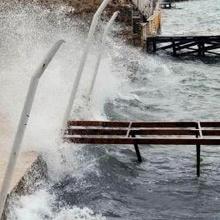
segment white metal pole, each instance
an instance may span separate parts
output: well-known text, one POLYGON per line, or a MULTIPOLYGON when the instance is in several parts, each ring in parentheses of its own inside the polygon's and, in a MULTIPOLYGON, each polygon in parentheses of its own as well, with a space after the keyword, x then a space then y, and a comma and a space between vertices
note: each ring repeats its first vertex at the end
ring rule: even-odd
POLYGON ((99 20, 101 14, 106 7, 110 1, 111 0, 104 0, 98 9, 93 17, 92 21, 88 35, 85 48, 84 48, 82 57, 81 58, 78 70, 76 74, 76 77, 74 81, 71 93, 69 100, 64 117, 63 122, 63 129, 65 129, 67 120, 68 120, 71 112, 72 107, 74 103, 75 98, 78 88, 82 74, 88 54, 93 38, 95 30, 99 20))
POLYGON ((42 75, 53 58, 60 47, 64 42, 63 40, 59 40, 51 49, 32 77, 31 80, 26 98, 21 116, 15 137, 10 155, 9 161, 6 169, 5 174, 2 185, 0 196, 0 219, 1 219, 3 212, 8 192, 9 192, 10 187, 13 174, 17 159, 20 151, 21 145, 30 114, 33 102, 36 92, 39 80, 42 75))
POLYGON ((104 33, 103 33, 101 46, 96 63, 95 68, 93 75, 92 81, 89 89, 88 99, 90 98, 95 84, 96 80, 100 65, 102 56, 104 51, 106 40, 107 34, 108 36, 109 31, 113 24, 119 13, 119 11, 118 11, 114 13, 106 26, 104 30, 104 33))

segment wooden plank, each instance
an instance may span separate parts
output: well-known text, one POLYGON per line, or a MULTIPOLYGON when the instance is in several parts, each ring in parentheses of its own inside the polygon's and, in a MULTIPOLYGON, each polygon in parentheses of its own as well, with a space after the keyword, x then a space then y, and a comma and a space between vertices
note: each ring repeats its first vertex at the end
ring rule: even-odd
POLYGON ((189 40, 200 39, 215 40, 217 40, 219 43, 220 39, 220 35, 214 35, 216 36, 208 35, 195 35, 197 36, 190 35, 192 36, 188 35, 186 36, 180 35, 176 35, 172 36, 166 35, 167 36, 162 36, 148 37, 150 38, 154 38, 158 40, 167 40, 174 39, 181 40, 185 39, 189 40))
POLYGON ((210 54, 217 56, 220 56, 220 53, 209 51, 204 52, 210 54))
POLYGON ((219 127, 220 129, 220 121, 215 122, 213 121, 201 121, 200 123, 201 127, 207 127, 205 128, 210 127, 210 128, 213 127, 214 128, 219 127))
POLYGON ((64 141, 82 144, 113 144, 111 145, 120 144, 124 144, 135 145, 133 144, 144 145, 150 144, 155 145, 220 145, 220 138, 213 139, 207 138, 200 139, 194 138, 111 138, 105 138, 107 137, 102 138, 98 137, 64 137, 64 141))
POLYGON ((196 42, 191 42, 193 43, 189 43, 178 46, 178 50, 184 49, 187 48, 198 45, 198 43, 196 42))
MULTIPOLYGON (((140 127, 147 128, 185 128, 189 127, 196 128, 197 126, 197 122, 155 122, 151 122, 135 121, 137 122, 132 122, 132 124, 131 128, 136 128, 140 127)), ((69 121, 68 124, 69 126, 76 127, 89 127, 114 128, 124 128, 129 126, 130 122, 120 121, 69 121)), ((200 121, 201 127, 211 128, 215 128, 219 127, 220 129, 220 121, 214 122, 216 121, 200 121)))
POLYGON ((183 52, 179 53, 183 56, 190 55, 192 55, 196 53, 197 55, 198 51, 197 49, 189 48, 187 49, 191 51, 183 52))
POLYGON ((79 128, 81 129, 77 128, 78 129, 74 128, 70 128, 72 129, 67 129, 67 133, 65 134, 72 135, 115 135, 124 136, 126 135, 128 130, 126 129, 107 129, 99 128, 95 129, 91 128, 79 128))
POLYGON ((205 47, 205 51, 216 49, 220 48, 220 43, 219 45, 215 45, 207 46, 205 47))
POLYGON ((102 127, 127 127, 129 126, 129 122, 125 122, 113 121, 115 122, 109 121, 68 121, 68 126, 85 126, 102 127))
POLYGON ((204 41, 206 44, 215 45, 219 45, 220 41, 219 42, 207 39, 204 41))
MULTIPOLYGON (((185 135, 195 135, 199 134, 199 130, 197 129, 167 129, 151 128, 147 129, 145 128, 137 129, 133 129, 131 127, 130 131, 130 134, 139 135, 185 135)), ((70 128, 72 129, 67 129, 67 133, 65 134, 72 135, 114 135, 123 136, 127 134, 128 130, 126 129, 106 129, 100 128, 96 129, 90 128, 70 128)), ((211 133, 209 129, 207 133, 206 131, 206 134, 210 134, 214 136, 216 136, 218 133, 220 136, 220 130, 213 132, 212 131, 211 133)))
POLYGON ((165 128, 172 128, 177 127, 182 128, 187 127, 191 127, 195 128, 197 124, 196 122, 133 122, 132 127, 133 128, 142 127, 147 128, 151 127, 152 129, 152 127, 165 128))
POLYGON ((170 44, 168 45, 157 47, 157 51, 160 50, 164 50, 172 48, 173 44, 170 44))
MULTIPOLYGON (((197 43, 193 42, 192 44, 191 41, 188 41, 184 40, 183 42, 179 42, 179 40, 177 44, 175 41, 176 48, 178 49, 182 49, 186 47, 193 46, 197 45, 197 43)), ((172 43, 170 44, 165 46, 157 47, 157 50, 165 50, 171 48, 172 48, 173 44, 172 43)), ((162 44, 161 42, 160 44, 162 44)))
MULTIPOLYGON (((151 129, 131 129, 130 132, 131 134, 142 135, 196 135, 198 134, 198 130, 196 129, 186 129, 182 130, 178 129, 157 129, 153 128, 151 129)), ((67 129, 67 135, 115 135, 122 136, 127 134, 127 129, 94 129, 90 128, 84 129, 78 129, 72 128, 74 129, 67 129)), ((220 129, 208 130, 210 129, 204 129, 202 130, 203 136, 220 136, 220 129)))
POLYGON ((131 132, 132 134, 139 135, 167 135, 165 136, 171 135, 175 136, 180 135, 188 136, 193 135, 193 136, 197 135, 199 131, 196 129, 160 129, 156 128, 158 129, 142 129, 136 130, 138 129, 132 129, 131 132))
MULTIPOLYGON (((84 127, 88 126, 95 127, 124 127, 122 128, 128 127, 130 122, 120 121, 69 121, 68 124, 68 126, 80 126, 84 127)), ((132 128, 143 127, 147 128, 150 127, 159 127, 163 128, 165 127, 169 128, 174 127, 181 127, 179 128, 186 127, 193 127, 195 128, 197 124, 197 122, 132 122, 132 128)))

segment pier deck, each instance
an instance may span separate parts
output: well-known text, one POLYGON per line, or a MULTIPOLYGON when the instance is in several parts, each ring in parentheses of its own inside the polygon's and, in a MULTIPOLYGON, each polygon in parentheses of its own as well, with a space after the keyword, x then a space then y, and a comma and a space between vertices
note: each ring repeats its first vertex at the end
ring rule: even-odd
POLYGON ((142 162, 141 154, 138 145, 195 145, 197 154, 197 176, 200 176, 200 157, 201 145, 220 145, 220 122, 122 122, 116 121, 112 122, 108 121, 69 121, 67 129, 64 138, 65 141, 83 144, 96 144, 101 145, 107 144, 116 145, 134 145, 135 151, 139 162, 142 162))
POLYGON ((148 37, 146 41, 146 51, 149 53, 155 53, 158 51, 165 50, 169 52, 174 56, 198 56, 203 57, 207 55, 207 54, 216 56, 220 56, 220 35, 216 35, 218 36, 162 36, 148 37))

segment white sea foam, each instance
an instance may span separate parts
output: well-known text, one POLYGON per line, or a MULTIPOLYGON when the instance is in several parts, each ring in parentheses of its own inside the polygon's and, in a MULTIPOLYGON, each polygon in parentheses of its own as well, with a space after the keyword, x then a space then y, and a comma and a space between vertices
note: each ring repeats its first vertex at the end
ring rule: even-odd
POLYGON ((54 199, 55 199, 53 195, 49 194, 46 190, 41 190, 31 195, 21 197, 16 205, 14 205, 14 210, 10 212, 9 220, 19 219, 26 220, 40 220, 44 219, 63 220, 105 220, 105 218, 98 214, 96 214, 90 209, 85 207, 85 208, 72 207, 72 208, 65 207, 59 211, 55 211, 53 205, 54 199))

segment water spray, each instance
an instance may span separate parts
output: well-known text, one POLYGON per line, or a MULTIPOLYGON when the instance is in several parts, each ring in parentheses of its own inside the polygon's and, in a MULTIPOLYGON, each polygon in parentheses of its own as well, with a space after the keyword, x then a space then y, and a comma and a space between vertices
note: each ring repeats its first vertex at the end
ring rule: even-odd
POLYGON ((27 125, 31 111, 36 92, 38 85, 40 79, 46 69, 60 47, 64 42, 63 40, 59 40, 50 50, 43 61, 40 65, 31 79, 28 91, 19 123, 15 137, 10 155, 9 161, 6 169, 5 174, 2 185, 0 196, 0 219, 1 219, 3 212, 8 193, 10 188, 11 182, 15 167, 17 159, 18 158, 21 147, 21 145, 27 125))
POLYGON ((104 0, 94 15, 92 21, 88 35, 85 48, 84 48, 82 57, 81 58, 78 70, 73 85, 71 93, 69 100, 64 117, 63 121, 63 125, 62 129, 64 129, 65 131, 66 124, 69 118, 71 111, 76 95, 80 81, 85 64, 92 42, 94 36, 95 30, 98 24, 99 19, 102 13, 110 1, 111 0, 104 0))
POLYGON ((88 99, 90 99, 92 92, 93 91, 96 80, 98 73, 101 61, 101 60, 104 50, 107 36, 110 30, 110 29, 112 26, 119 13, 119 11, 118 11, 114 13, 108 23, 106 27, 105 28, 102 38, 101 46, 96 63, 95 68, 93 75, 93 76, 90 88, 89 90, 88 99))

